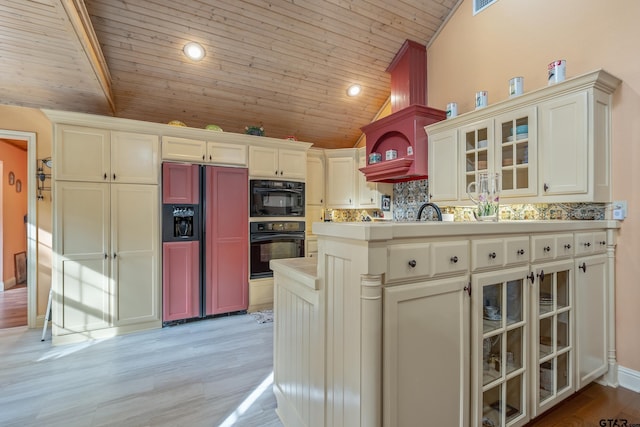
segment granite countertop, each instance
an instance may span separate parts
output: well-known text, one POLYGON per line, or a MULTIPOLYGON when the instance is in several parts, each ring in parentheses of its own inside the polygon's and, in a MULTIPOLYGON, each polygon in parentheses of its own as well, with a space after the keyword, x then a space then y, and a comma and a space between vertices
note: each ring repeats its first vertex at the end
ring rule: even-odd
POLYGON ((315 235, 368 241, 407 238, 492 235, 511 234, 586 231, 600 229, 616 229, 620 227, 620 221, 611 220, 568 221, 556 220, 539 220, 535 221, 521 220, 511 221, 483 222, 476 221, 470 222, 438 222, 434 221, 418 222, 321 222, 313 223, 313 231, 315 235))

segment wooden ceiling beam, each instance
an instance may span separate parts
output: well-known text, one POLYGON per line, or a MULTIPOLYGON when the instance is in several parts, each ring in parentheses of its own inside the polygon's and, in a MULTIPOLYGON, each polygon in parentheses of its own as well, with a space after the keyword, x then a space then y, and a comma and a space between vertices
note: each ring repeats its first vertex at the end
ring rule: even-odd
POLYGON ((65 10, 71 24, 80 42, 110 107, 112 114, 116 114, 116 108, 112 88, 112 82, 109 70, 96 35, 93 29, 89 15, 85 7, 83 0, 61 0, 62 4, 65 10))

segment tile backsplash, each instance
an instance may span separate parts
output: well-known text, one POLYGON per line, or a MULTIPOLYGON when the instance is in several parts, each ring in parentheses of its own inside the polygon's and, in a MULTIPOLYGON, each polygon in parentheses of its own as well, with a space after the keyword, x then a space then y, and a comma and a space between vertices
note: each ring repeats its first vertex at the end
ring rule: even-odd
MULTIPOLYGON (((537 203, 535 204, 506 204, 500 207, 500 220, 605 220, 606 203, 537 203)), ((428 180, 417 180, 394 184, 393 189, 393 221, 407 222, 416 220, 418 210, 422 204, 428 202, 428 180)), ((366 210, 360 209, 327 209, 326 216, 337 222, 365 221, 368 216, 372 218, 381 217, 388 218, 391 213, 373 209, 366 210)), ((460 207, 443 204, 439 206, 443 213, 449 213, 454 214, 455 221, 474 221, 473 207, 469 206, 460 207)))

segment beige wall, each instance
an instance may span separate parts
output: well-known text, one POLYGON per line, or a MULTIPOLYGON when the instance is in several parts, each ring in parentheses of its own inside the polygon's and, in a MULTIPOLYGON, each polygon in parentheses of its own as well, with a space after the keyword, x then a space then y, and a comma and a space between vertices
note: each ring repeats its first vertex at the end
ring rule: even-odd
MULTIPOLYGON (((46 192, 44 200, 36 203, 37 214, 36 218, 37 224, 38 253, 37 302, 37 314, 42 317, 46 309, 49 289, 51 285, 51 232, 52 228, 51 217, 51 201, 50 192, 46 192)), ((34 132, 36 135, 37 159, 51 156, 52 127, 50 122, 41 111, 33 109, 0 105, 0 129, 27 132, 34 132)), ((23 194, 27 192, 26 182, 23 181, 23 194)), ((8 167, 5 162, 5 171, 8 167)))
POLYGON ((3 280, 6 286, 8 280, 17 278, 15 268, 14 255, 19 252, 26 252, 26 226, 23 219, 27 212, 27 186, 29 177, 27 175, 27 158, 26 151, 6 142, 0 142, 0 159, 3 163, 2 184, 2 220, 3 258, 3 280), (10 184, 8 178, 10 172, 14 174, 14 183, 10 184), (17 184, 20 180, 21 191, 17 193, 17 184))
POLYGON ((635 255, 640 254, 640 192, 634 190, 634 184, 640 181, 640 57, 637 43, 640 38, 640 0, 597 1, 593 0, 500 0, 476 16, 472 16, 472 0, 464 0, 458 9, 428 49, 428 106, 445 109, 447 102, 457 102, 459 114, 473 110, 475 91, 488 90, 490 104, 508 98, 508 80, 515 76, 524 76, 524 92, 547 86, 547 64, 556 59, 565 59, 567 63, 567 79, 602 67, 624 81, 613 97, 613 170, 614 200, 627 200, 630 214, 623 223, 619 234, 616 265, 617 287, 617 355, 620 366, 640 371, 640 342, 636 330, 640 322, 640 288, 637 284, 640 268, 635 255))

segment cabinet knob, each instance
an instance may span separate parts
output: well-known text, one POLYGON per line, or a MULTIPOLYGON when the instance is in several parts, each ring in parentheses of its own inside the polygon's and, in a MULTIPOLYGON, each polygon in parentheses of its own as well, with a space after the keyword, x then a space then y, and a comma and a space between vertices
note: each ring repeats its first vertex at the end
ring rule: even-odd
POLYGON ((104 255, 104 259, 108 259, 108 255, 106 252, 104 255))
POLYGON ((103 179, 106 180, 107 180, 107 173, 104 173, 103 179))
POLYGON ((518 255, 524 255, 525 251, 524 249, 519 249, 517 252, 518 255))
POLYGON ((207 158, 206 157, 203 153, 202 159, 203 161, 207 158))
POLYGON ((530 275, 524 276, 529 279, 532 284, 534 283, 535 279, 534 273, 532 272, 531 271, 530 275))
POLYGON ((601 241, 599 242, 601 246, 605 246, 606 245, 606 241, 601 241))
POLYGON ((209 155, 209 161, 212 161, 212 155, 209 155))
POLYGON ((550 188, 548 184, 546 182, 543 187, 545 192, 547 192, 549 189, 550 188))
POLYGON ((550 252, 551 249, 550 246, 545 246, 543 249, 544 252, 550 252))
POLYGON ((320 199, 320 203, 322 204, 323 203, 323 199, 320 199))
POLYGON ((114 251, 113 255, 114 260, 117 256, 115 252, 114 251))
POLYGON ((282 176, 283 175, 283 171, 280 171, 280 175, 282 176))
POLYGON ((545 274, 543 270, 542 269, 539 275, 538 273, 538 277, 539 277, 541 282, 545 281, 544 280, 545 274))
POLYGON ((496 254, 495 252, 491 252, 490 254, 489 252, 489 258, 494 259, 495 259, 497 255, 496 254))
POLYGON ((116 179, 116 175, 114 172, 113 177, 114 182, 116 179))
POLYGON ((458 257, 456 256, 454 256, 450 258, 450 262, 453 263, 457 263, 458 261, 458 257))
POLYGON ((583 272, 586 272, 586 264, 587 263, 583 262, 582 265, 578 266, 580 267, 578 268, 583 270, 583 272))
POLYGON ((589 246, 590 248, 591 244, 590 242, 586 242, 585 244, 584 242, 584 246, 588 248, 589 246))
POLYGON ((564 248, 568 250, 569 249, 571 249, 571 244, 566 244, 565 243, 564 248))
POLYGON ((411 268, 415 268, 417 264, 415 260, 410 260, 408 263, 408 264, 411 268))

